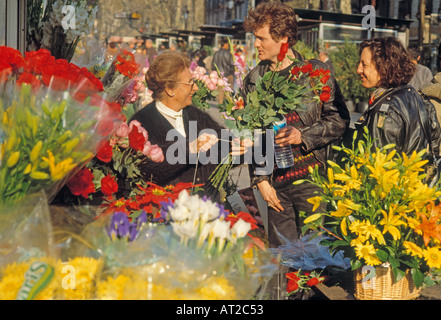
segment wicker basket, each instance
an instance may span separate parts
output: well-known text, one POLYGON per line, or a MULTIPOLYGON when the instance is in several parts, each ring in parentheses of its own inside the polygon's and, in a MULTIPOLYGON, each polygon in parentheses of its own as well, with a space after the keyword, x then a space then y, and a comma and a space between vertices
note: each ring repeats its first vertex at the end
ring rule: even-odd
POLYGON ((367 272, 362 273, 362 268, 359 268, 354 271, 355 293, 355 297, 360 300, 407 300, 416 299, 420 294, 420 289, 416 288, 412 279, 410 272, 407 272, 405 277, 403 277, 399 282, 394 282, 392 270, 390 267, 375 267, 375 276, 371 279, 364 281, 362 280, 367 276, 367 272))

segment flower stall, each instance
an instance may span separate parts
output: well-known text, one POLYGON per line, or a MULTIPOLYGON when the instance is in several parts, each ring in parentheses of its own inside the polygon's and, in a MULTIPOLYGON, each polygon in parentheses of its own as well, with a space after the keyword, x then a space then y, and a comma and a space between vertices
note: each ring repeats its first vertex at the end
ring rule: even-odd
POLYGON ((278 263, 252 231, 257 228, 255 219, 246 212, 232 213, 219 204, 193 194, 201 186, 184 183, 160 187, 141 175, 138 168, 143 161, 164 162, 163 150, 149 142, 147 131, 136 121, 125 123, 131 110, 126 107, 142 99, 140 95, 133 97, 133 93, 148 90, 141 79, 142 72, 129 52, 122 50, 107 68, 104 76, 100 80, 88 69, 55 57, 46 49, 22 53, 12 48, 0 46, 0 109, 1 113, 0 142, 0 283, 1 299, 33 300, 148 299, 242 299, 259 298, 258 289, 273 275, 278 263), (89 215, 79 229, 62 221, 89 215), (55 205, 60 198, 74 205, 65 208, 55 205))

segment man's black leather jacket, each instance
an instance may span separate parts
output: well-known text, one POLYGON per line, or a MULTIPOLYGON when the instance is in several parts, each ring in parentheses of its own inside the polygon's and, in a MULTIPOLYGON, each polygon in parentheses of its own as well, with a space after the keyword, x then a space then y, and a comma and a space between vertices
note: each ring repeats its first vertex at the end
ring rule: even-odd
POLYGON ((411 85, 404 85, 399 87, 389 89, 373 102, 368 109, 359 120, 355 123, 356 127, 360 132, 359 137, 363 132, 363 127, 367 126, 370 135, 374 140, 374 147, 380 147, 390 144, 394 144, 397 151, 400 155, 404 152, 406 155, 410 155, 413 151, 420 151, 428 147, 428 143, 432 138, 434 154, 438 155, 441 135, 441 130, 440 125, 436 116, 436 110, 432 104, 425 104, 422 96, 411 85), (428 140, 424 127, 429 128, 431 136, 428 140))
POLYGON ((231 54, 228 50, 222 48, 214 54, 212 62, 212 70, 216 70, 216 66, 219 70, 219 71, 223 72, 224 76, 226 77, 234 75, 234 62, 233 58, 231 54))
MULTIPOLYGON (((321 104, 313 101, 306 103, 306 109, 299 110, 297 112, 304 126, 301 130, 302 143, 302 147, 306 153, 313 153, 318 161, 326 166, 327 155, 332 144, 340 140, 349 126, 350 120, 350 116, 340 89, 333 76, 325 84, 331 88, 331 98, 326 102, 321 104)), ((269 69, 269 61, 262 61, 250 72, 244 80, 244 85, 243 92, 245 95, 255 90, 256 83, 259 77, 262 77, 269 69)), ((314 69, 328 69, 327 65, 316 59, 311 59, 310 62, 314 69)), ((294 53, 302 66, 305 62, 298 52, 294 53)), ((250 169, 251 179, 255 178, 252 167, 250 169)), ((307 81, 309 79, 299 79, 299 81, 307 81)), ((314 91, 309 93, 311 96, 315 95, 314 91)), ((307 101, 312 99, 304 99, 307 101)))

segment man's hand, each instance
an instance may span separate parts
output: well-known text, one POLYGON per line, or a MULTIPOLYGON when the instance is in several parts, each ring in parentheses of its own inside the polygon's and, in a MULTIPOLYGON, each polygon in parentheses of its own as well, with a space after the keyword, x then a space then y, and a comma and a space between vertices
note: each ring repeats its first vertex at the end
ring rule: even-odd
POLYGON ((275 138, 275 143, 283 147, 288 146, 292 144, 297 145, 302 143, 301 132, 297 129, 291 126, 287 126, 281 129, 280 129, 278 133, 275 138))
POLYGON ((271 185, 268 181, 262 181, 257 184, 257 185, 261 194, 263 198, 268 204, 268 206, 272 207, 273 208, 278 212, 283 211, 284 209, 281 205, 276 193, 276 191, 271 185))

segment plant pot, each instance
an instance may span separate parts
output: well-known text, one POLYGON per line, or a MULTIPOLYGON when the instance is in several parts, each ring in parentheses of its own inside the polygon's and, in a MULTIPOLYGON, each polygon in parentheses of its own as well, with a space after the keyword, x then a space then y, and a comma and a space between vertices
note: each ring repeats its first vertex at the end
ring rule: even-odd
POLYGON ((409 271, 406 272, 406 276, 399 281, 395 283, 391 267, 380 266, 380 267, 357 268, 354 273, 355 297, 359 300, 407 300, 416 299, 420 294, 420 289, 416 288, 409 271), (375 275, 370 279, 369 274, 375 269, 375 275))

